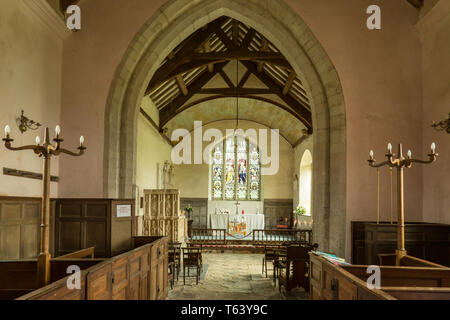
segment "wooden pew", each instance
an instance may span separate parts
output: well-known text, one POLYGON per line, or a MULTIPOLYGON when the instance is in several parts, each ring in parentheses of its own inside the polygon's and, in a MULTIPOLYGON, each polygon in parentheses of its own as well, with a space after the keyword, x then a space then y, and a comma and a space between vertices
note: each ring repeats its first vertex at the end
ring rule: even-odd
MULTIPOLYGON (((413 266, 420 267, 441 268, 448 268, 448 267, 432 262, 422 259, 407 255, 400 259, 400 266, 413 266)), ((396 254, 379 254, 378 257, 380 266, 395 266, 396 258, 396 254)))
POLYGON ((84 270, 89 268, 106 260, 106 259, 102 258, 96 259, 88 259, 54 259, 50 260, 51 280, 52 283, 68 276, 67 270, 69 266, 73 265, 78 266, 80 270, 84 270))
POLYGON ((67 278, 64 278, 50 284, 49 285, 26 294, 16 299, 17 300, 85 300, 86 284, 86 271, 82 271, 80 281, 80 289, 69 289, 67 285, 67 278))
POLYGON ((0 261, 0 300, 7 300, 14 299, 37 288, 36 278, 37 268, 37 260, 19 260, 17 261, 0 261))
POLYGON ((76 251, 75 252, 64 255, 54 258, 55 259, 80 259, 87 258, 94 259, 95 247, 90 247, 88 248, 76 251))
POLYGON ((168 284, 168 237, 136 237, 134 244, 137 248, 109 259, 55 259, 51 261, 60 271, 56 273, 54 277, 62 276, 69 264, 85 263, 86 267, 90 263, 95 264, 81 272, 81 290, 68 290, 67 285, 68 276, 19 298, 19 300, 64 300, 68 299, 79 300, 161 300, 167 298, 168 284))
POLYGON ((380 266, 381 284, 381 289, 369 289, 367 285, 367 280, 370 275, 367 272, 368 266, 356 265, 336 265, 323 258, 310 252, 311 279, 310 286, 311 299, 320 299, 356 300, 377 299, 385 299, 389 300, 396 299, 450 299, 450 268, 396 266, 380 266))

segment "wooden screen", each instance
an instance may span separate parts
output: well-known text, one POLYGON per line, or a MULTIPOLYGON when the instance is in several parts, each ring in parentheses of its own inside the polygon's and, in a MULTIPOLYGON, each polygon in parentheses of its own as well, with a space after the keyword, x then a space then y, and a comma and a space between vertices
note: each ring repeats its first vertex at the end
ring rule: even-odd
POLYGON ((39 198, 28 198, 0 197, 0 260, 9 260, 32 259, 36 258, 39 252, 39 232, 41 201, 39 198))
POLYGON ((288 225, 290 226, 292 225, 293 209, 293 200, 291 199, 282 200, 272 199, 265 199, 264 201, 265 229, 271 229, 276 228, 277 225, 284 225, 287 217, 288 225))
POLYGON ((95 256, 101 258, 114 256, 130 250, 132 246, 131 240, 136 231, 136 219, 134 209, 134 200, 91 199, 57 199, 55 205, 55 247, 54 254, 56 257, 85 248, 91 247, 95 247, 95 256), (117 207, 123 205, 130 206, 130 212, 131 216, 122 216, 117 211, 117 207))
MULTIPOLYGON (((192 206, 193 210, 191 217, 193 221, 192 226, 194 228, 203 229, 207 228, 208 208, 208 199, 196 198, 181 198, 180 203, 180 210, 184 210, 185 207, 190 204, 192 206)), ((185 218, 188 219, 188 217, 185 218)))

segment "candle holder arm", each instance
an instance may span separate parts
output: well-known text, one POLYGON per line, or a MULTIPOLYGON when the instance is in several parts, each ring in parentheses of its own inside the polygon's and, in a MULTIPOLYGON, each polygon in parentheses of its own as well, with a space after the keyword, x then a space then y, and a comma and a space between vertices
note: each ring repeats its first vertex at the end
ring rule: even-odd
POLYGON ((374 160, 368 160, 370 166, 374 168, 377 168, 385 166, 393 166, 393 164, 390 160, 386 161, 376 164, 376 161, 374 160))
POLYGON ((79 151, 78 153, 74 152, 68 150, 63 148, 60 148, 57 150, 59 155, 59 153, 63 153, 72 156, 79 156, 83 155, 86 149, 85 147, 81 147, 81 146, 77 148, 79 151))
POLYGON ((436 153, 432 154, 430 154, 428 155, 429 159, 427 160, 412 159, 408 160, 412 163, 415 163, 428 164, 436 161, 437 159, 438 154, 436 153))
POLYGON ((5 143, 5 147, 9 150, 14 151, 33 150, 35 154, 40 154, 44 152, 44 148, 42 146, 34 145, 27 145, 19 147, 15 147, 11 146, 12 139, 2 139, 5 143))

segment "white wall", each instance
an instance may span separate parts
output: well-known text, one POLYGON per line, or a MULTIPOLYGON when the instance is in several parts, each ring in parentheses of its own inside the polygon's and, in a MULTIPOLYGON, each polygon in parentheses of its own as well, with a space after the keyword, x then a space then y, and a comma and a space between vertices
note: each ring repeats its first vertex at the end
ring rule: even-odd
MULTIPOLYGON (((142 196, 144 189, 157 189, 157 177, 158 163, 164 163, 166 160, 170 162, 171 156, 171 146, 165 141, 154 127, 141 115, 138 117, 138 129, 137 152, 137 160, 136 183, 139 189, 139 195, 142 196)), ((143 213, 142 208, 139 213, 143 213)))
MULTIPOLYGON (((24 1, 12 0, 1 0, 0 21, 0 95, 1 99, 0 108, 0 119, 1 135, 6 124, 10 125, 14 145, 34 144, 36 134, 41 136, 43 141, 43 128, 36 131, 31 131, 21 134, 16 123, 16 119, 23 108, 26 116, 51 128, 51 133, 60 120, 62 57, 62 50, 63 42, 54 31, 48 27, 49 20, 45 23, 24 1)), ((0 196, 24 196, 41 197, 42 181, 8 176, 3 175, 3 167, 41 173, 42 169, 42 159, 38 158, 33 152, 27 151, 14 152, 6 150, 2 145, 0 149, 0 196)), ((59 158, 54 157, 52 161, 52 175, 58 175, 59 158)), ((51 182, 51 197, 57 196, 58 184, 51 182)), ((61 155, 61 162, 67 156, 61 155)), ((64 128, 62 128, 62 137, 64 137, 64 128)))

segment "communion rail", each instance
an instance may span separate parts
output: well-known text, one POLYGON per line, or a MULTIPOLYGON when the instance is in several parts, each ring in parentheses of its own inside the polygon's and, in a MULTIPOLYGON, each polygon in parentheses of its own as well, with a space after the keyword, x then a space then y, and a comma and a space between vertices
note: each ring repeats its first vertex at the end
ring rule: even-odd
POLYGON ((312 230, 303 230, 285 229, 281 230, 277 229, 256 229, 250 234, 245 237, 239 238, 229 235, 225 229, 215 229, 193 228, 189 239, 192 244, 213 245, 219 245, 242 244, 257 246, 270 245, 274 245, 293 242, 301 242, 309 244, 312 244, 312 230))

